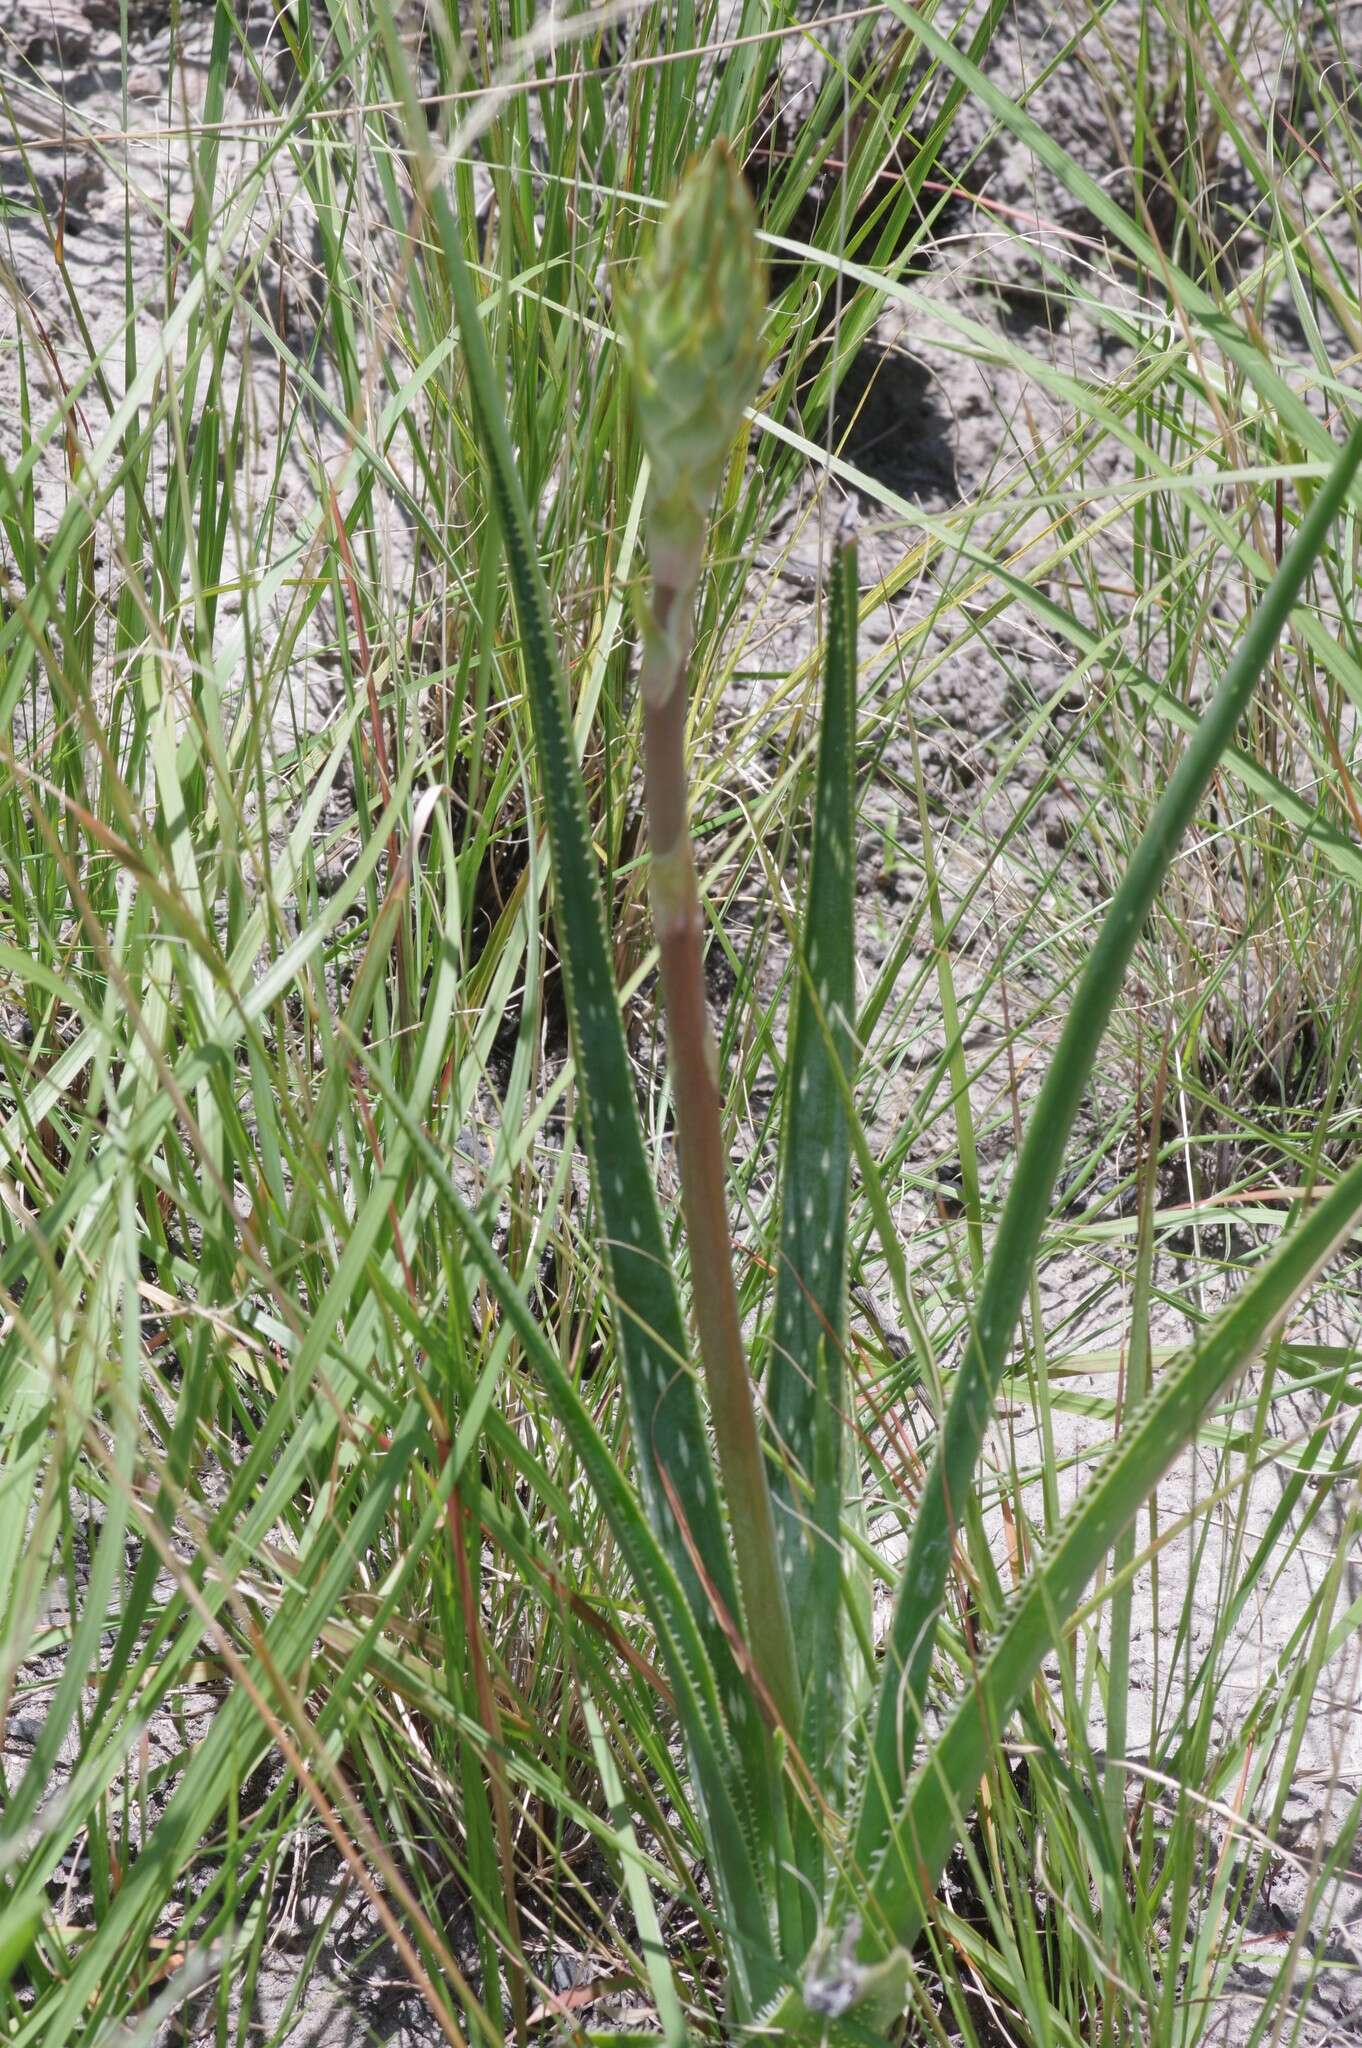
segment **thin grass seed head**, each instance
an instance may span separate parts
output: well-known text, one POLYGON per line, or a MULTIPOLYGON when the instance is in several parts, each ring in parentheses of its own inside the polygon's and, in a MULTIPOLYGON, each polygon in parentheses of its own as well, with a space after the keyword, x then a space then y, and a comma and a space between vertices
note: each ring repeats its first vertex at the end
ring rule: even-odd
POLYGON ((621 321, 630 364, 635 417, 651 467, 647 522, 654 574, 673 585, 693 582, 702 552, 709 510, 762 370, 766 282, 752 198, 727 146, 722 140, 689 167, 641 263, 621 321))

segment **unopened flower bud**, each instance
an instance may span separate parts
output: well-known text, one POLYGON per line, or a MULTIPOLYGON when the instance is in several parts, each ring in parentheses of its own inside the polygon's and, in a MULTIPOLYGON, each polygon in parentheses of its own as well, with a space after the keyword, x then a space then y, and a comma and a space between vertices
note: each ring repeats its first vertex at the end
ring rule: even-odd
POLYGON ((725 144, 719 142, 689 168, 641 264, 622 321, 631 364, 635 415, 651 468, 647 518, 656 575, 693 575, 702 549, 710 506, 761 372, 766 288, 751 197, 725 144))

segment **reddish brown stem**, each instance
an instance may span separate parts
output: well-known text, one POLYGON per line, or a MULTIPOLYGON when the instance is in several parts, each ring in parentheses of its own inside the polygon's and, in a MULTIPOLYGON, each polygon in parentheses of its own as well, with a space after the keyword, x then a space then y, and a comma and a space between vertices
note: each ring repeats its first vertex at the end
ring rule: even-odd
POLYGON ((645 788, 652 855, 653 917, 659 952, 677 1130, 683 1206, 690 1256, 696 1328, 732 1533, 750 1651, 764 1689, 789 1730, 797 1729, 798 1692, 791 1630, 776 1545, 774 1519, 753 1394, 744 1353, 726 1204, 727 1166, 716 1050, 706 1007, 702 915, 689 833, 685 740, 687 694, 685 683, 689 590, 660 584, 654 597, 657 638, 650 647, 644 679, 645 788))

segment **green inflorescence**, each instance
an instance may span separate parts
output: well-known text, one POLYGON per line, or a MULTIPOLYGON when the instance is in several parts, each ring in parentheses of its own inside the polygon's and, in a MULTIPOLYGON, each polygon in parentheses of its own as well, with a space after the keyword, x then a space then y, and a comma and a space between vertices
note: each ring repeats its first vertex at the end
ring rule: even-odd
POLYGON ((651 467, 648 503, 649 538, 655 567, 664 578, 671 562, 679 565, 676 581, 685 581, 703 545, 708 512, 762 369, 766 282, 751 197, 727 146, 719 142, 689 168, 644 257, 623 313, 622 326, 631 364, 635 417, 651 467))

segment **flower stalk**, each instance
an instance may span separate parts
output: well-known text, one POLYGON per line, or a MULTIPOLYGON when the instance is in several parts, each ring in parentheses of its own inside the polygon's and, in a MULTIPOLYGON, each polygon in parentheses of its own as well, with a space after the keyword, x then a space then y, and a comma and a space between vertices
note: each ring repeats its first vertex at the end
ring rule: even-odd
POLYGON ((636 417, 650 466, 646 519, 653 583, 641 615, 645 790, 651 860, 650 889, 667 1027, 685 1225, 690 1252, 696 1334, 713 1424, 756 1689, 766 1710, 794 1734, 798 1728, 798 1685, 791 1629, 753 1388, 744 1353, 726 1200, 727 1165, 717 1053, 706 1004, 702 912, 690 833, 685 745, 692 618, 712 504, 760 374, 765 290, 751 201, 727 149, 720 144, 691 168, 646 257, 625 318, 636 417))

